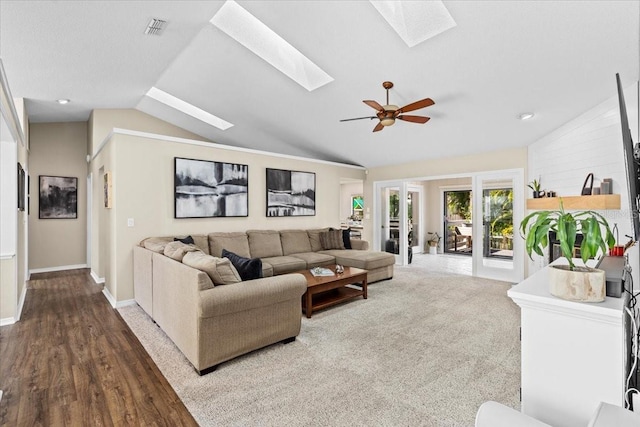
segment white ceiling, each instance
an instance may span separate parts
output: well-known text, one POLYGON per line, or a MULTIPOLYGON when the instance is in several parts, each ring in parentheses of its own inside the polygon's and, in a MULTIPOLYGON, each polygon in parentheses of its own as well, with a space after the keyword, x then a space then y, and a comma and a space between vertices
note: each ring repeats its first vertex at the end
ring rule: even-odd
POLYGON ((640 1, 447 1, 443 2, 458 25, 409 49, 369 1, 241 1, 237 2, 327 72, 335 80, 310 93, 208 22, 224 2, 220 1, 0 1, 0 53, 14 98, 25 98, 31 122, 86 121, 92 108, 135 108, 182 127, 218 143, 373 167, 422 159, 448 157, 529 144, 615 94, 615 73, 620 72, 624 87, 640 79, 640 1), (395 82, 389 101, 401 106, 430 96, 436 105, 410 113, 432 117, 426 125, 402 122, 372 134, 376 121, 364 120, 340 123, 340 119, 373 115, 375 111, 361 102, 369 98, 384 104, 385 92, 381 85, 386 79, 395 82), (235 124, 224 132, 143 96, 153 86, 235 124), (151 17, 169 21, 161 36, 145 36, 144 30, 151 17), (532 110, 537 115, 530 121, 519 121, 518 114, 532 110), (63 107, 54 101, 62 97, 72 101, 63 107))

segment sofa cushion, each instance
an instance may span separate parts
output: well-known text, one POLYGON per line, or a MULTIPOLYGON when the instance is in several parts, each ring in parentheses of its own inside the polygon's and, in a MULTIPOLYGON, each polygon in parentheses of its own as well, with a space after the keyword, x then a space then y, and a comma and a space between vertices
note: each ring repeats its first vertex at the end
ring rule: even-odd
POLYGON ((384 267, 395 264, 395 255, 386 252, 351 250, 327 250, 320 253, 334 256, 337 264, 369 270, 384 267))
POLYGON ((291 256, 280 256, 278 257, 268 257, 262 259, 263 263, 269 263, 273 268, 273 274, 277 275, 301 270, 306 269, 306 262, 302 259, 291 256))
POLYGON ((280 237, 280 232, 273 230, 248 230, 247 234, 249 242, 250 253, 250 257, 260 258, 275 257, 283 255, 280 237))
POLYGON ((200 251, 196 252, 190 252, 186 254, 183 259, 184 264, 202 271, 206 272, 215 285, 223 285, 241 282, 241 278, 238 272, 228 258, 219 258, 207 255, 200 251))
POLYGON ((186 244, 179 240, 167 243, 164 249, 164 255, 169 257, 177 261, 182 262, 183 258, 185 254, 190 252, 201 251, 198 247, 193 244, 186 244))
POLYGON ((191 237, 193 238, 194 242, 195 245, 202 250, 205 254, 209 255, 210 253, 208 239, 207 235, 198 235, 192 234, 191 237))
POLYGON ((263 260, 262 263, 262 277, 271 277, 274 275, 273 266, 263 260))
POLYGON ((328 228, 325 228, 321 229, 313 229, 307 230, 307 232, 311 246, 311 251, 316 252, 322 250, 323 250, 322 245, 320 239, 320 234, 328 230, 328 228))
POLYGON ((308 252, 304 253, 300 253, 292 254, 291 256, 304 260, 306 264, 306 268, 310 268, 335 264, 335 257, 327 254, 314 252, 308 252))
POLYGON ((345 249, 342 236, 342 231, 340 230, 328 229, 330 230, 320 233, 320 239, 322 246, 322 250, 341 249, 345 249))
POLYGON ((304 253, 312 251, 311 246, 307 232, 304 230, 284 230, 279 232, 282 246, 283 255, 289 255, 297 253, 304 253))
POLYGON ((243 281, 256 279, 262 277, 262 261, 258 258, 248 258, 240 256, 223 248, 221 256, 229 259, 238 272, 243 281))
POLYGON ((248 237, 246 233, 242 232, 215 232, 209 234, 208 237, 210 253, 212 256, 221 257, 223 249, 226 249, 239 255, 245 257, 251 257, 249 249, 248 237))
POLYGON ((174 240, 170 237, 151 237, 141 241, 141 246, 145 247, 145 248, 158 253, 163 254, 165 246, 174 240))

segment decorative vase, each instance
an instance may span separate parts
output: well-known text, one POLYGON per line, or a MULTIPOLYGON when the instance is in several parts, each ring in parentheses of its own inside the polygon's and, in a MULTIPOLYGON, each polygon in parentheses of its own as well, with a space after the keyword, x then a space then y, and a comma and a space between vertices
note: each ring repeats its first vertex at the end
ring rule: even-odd
POLYGON ((604 301, 606 293, 606 288, 605 271, 587 267, 576 267, 572 272, 567 265, 552 265, 549 270, 549 279, 550 293, 557 297, 568 300, 582 302, 600 302, 604 301))

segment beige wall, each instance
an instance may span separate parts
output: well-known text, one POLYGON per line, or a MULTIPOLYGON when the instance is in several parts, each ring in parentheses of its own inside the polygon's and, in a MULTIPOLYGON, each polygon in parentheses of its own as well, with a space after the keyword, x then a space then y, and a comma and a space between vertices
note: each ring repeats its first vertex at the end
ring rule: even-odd
POLYGON ((137 110, 131 109, 99 109, 93 111, 89 119, 88 128, 89 138, 87 150, 93 156, 109 134, 113 128, 118 128, 152 133, 169 136, 206 141, 203 137, 192 133, 159 119, 137 110))
POLYGON ((29 270, 81 265, 86 265, 86 242, 87 238, 86 227, 87 164, 86 160, 87 134, 87 122, 70 122, 68 123, 39 123, 31 124, 30 133, 30 175, 31 213, 29 217, 29 270), (77 219, 38 219, 38 198, 39 175, 78 177, 77 207, 78 211, 77 219))
POLYGON ((249 229, 283 229, 340 226, 340 178, 364 179, 364 169, 296 159, 286 158, 255 152, 242 151, 214 146, 202 146, 121 134, 115 134, 92 163, 92 170, 95 174, 94 182, 103 182, 100 170, 112 172, 114 205, 112 209, 104 209, 102 196, 93 199, 100 218, 98 251, 100 255, 94 258, 100 265, 95 267, 104 273, 107 290, 119 301, 134 299, 133 288, 132 255, 133 246, 143 239, 150 236, 196 234, 217 231, 243 231, 249 229), (174 219, 174 157, 179 157, 245 164, 249 166, 249 217, 222 218, 174 219), (316 215, 303 217, 271 218, 266 217, 266 168, 278 168, 314 172, 316 176, 316 215), (135 227, 127 227, 128 218, 134 219, 135 227))
POLYGON ((16 259, 15 256, 9 259, 0 259, 0 320, 9 319, 13 320, 17 313, 16 312, 19 294, 16 295, 16 277, 15 273, 16 267, 16 259))
MULTIPOLYGON (((414 178, 445 177, 455 175, 468 175, 477 172, 523 168, 526 176, 527 165, 527 147, 502 150, 451 158, 442 158, 412 162, 408 163, 369 169, 364 188, 364 194, 365 200, 373 200, 373 186, 376 181, 410 180, 414 178)), ((373 208, 372 206, 370 220, 363 220, 363 239, 373 242, 373 208)))

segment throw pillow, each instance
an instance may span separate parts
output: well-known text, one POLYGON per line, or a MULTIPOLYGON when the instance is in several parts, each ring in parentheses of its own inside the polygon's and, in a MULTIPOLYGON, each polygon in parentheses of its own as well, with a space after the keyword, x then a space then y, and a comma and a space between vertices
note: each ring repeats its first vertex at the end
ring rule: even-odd
POLYGON ((195 244, 193 237, 189 235, 190 236, 188 236, 184 238, 174 238, 174 241, 179 241, 186 244, 195 244))
POLYGON ((242 257, 223 248, 222 253, 222 257, 229 259, 238 272, 243 281, 247 280, 251 280, 263 277, 262 274, 262 262, 260 258, 248 258, 242 257))
POLYGON ((174 241, 166 244, 163 252, 165 256, 167 256, 177 261, 182 262, 183 258, 187 252, 191 252, 200 251, 200 249, 193 244, 189 245, 184 243, 180 241, 174 241))
POLYGON ((241 278, 238 272, 232 264, 229 259, 223 258, 219 258, 207 255, 200 251, 201 252, 191 252, 186 254, 183 259, 184 264, 202 271, 206 272, 215 285, 226 285, 241 282, 241 278))
POLYGON ((352 249, 350 238, 351 229, 349 228, 347 229, 342 231, 343 244, 345 249, 352 249))
POLYGON ((320 234, 320 239, 322 246, 323 250, 338 249, 345 249, 341 230, 329 229, 329 230, 320 234))

